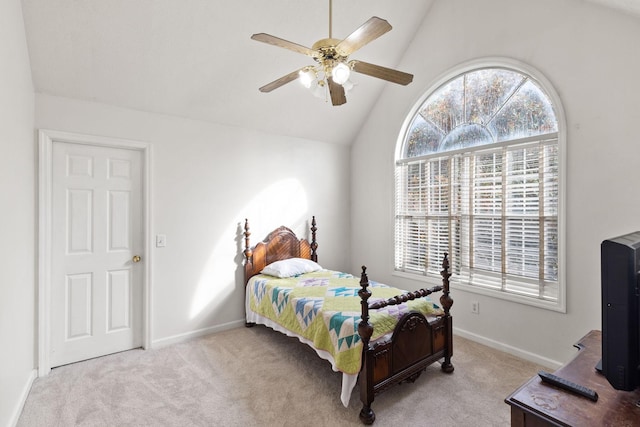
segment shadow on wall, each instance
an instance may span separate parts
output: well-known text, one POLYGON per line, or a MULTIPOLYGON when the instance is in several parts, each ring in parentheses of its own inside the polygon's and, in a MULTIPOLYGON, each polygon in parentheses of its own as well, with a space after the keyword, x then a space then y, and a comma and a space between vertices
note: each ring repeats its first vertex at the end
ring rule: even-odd
POLYGON ((299 181, 294 178, 277 181, 259 193, 244 207, 216 240, 216 244, 203 268, 198 285, 191 304, 190 315, 190 320, 213 313, 218 310, 233 293, 238 283, 243 287, 244 218, 249 218, 252 225, 256 224, 253 244, 259 241, 273 229, 280 225, 285 225, 291 228, 297 227, 303 223, 308 215, 308 204, 307 193, 299 181), (236 245, 230 245, 231 241, 235 241, 236 245), (238 223, 238 217, 243 219, 238 223))

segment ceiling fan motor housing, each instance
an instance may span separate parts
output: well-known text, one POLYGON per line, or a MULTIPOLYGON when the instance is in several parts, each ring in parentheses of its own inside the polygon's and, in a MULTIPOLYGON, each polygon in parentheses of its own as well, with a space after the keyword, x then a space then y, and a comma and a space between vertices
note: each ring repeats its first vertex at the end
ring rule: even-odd
POLYGON ((330 73, 334 66, 339 62, 346 63, 348 56, 342 55, 337 51, 336 47, 342 40, 331 38, 327 38, 316 41, 311 48, 320 54, 315 59, 317 62, 323 65, 325 72, 330 73))

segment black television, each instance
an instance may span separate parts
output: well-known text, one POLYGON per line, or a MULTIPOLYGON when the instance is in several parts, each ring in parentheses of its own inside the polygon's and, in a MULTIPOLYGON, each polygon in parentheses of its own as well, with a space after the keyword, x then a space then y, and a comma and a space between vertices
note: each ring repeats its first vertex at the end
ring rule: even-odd
POLYGON ((626 235, 604 240, 601 245, 602 338, 602 361, 597 367, 615 389, 633 391, 640 385, 640 230, 626 235))

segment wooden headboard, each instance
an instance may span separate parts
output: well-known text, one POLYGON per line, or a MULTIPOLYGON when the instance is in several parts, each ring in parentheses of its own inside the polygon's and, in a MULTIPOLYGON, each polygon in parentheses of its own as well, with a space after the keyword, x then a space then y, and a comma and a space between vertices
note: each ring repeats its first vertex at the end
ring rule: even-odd
POLYGON ((250 278, 259 273, 267 265, 273 262, 285 259, 298 257, 312 260, 317 262, 316 221, 313 215, 310 229, 312 238, 311 244, 305 239, 299 239, 292 230, 284 226, 279 227, 270 233, 263 241, 250 248, 250 238, 249 224, 247 219, 245 219, 245 248, 244 252, 245 258, 245 285, 250 278))

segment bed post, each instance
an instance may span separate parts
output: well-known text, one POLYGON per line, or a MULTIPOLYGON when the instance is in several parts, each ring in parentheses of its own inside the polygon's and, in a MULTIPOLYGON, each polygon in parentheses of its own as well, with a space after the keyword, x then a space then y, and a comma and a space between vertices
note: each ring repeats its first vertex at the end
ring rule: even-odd
POLYGON ((315 262, 317 262, 317 254, 316 252, 318 245, 316 241, 316 230, 317 232, 316 221, 315 216, 312 216, 311 229, 312 235, 312 239, 310 247, 312 252, 311 253, 311 260, 315 262))
POLYGON ((372 424, 375 420, 375 414, 371 408, 371 404, 374 398, 373 375, 373 368, 370 364, 368 348, 369 348, 369 342, 373 332, 373 327, 369 322, 369 309, 368 300, 372 294, 368 289, 369 283, 366 271, 366 266, 362 266, 361 280, 360 281, 361 289, 357 292, 361 299, 361 321, 358 326, 358 332, 363 342, 362 365, 360 373, 360 396, 363 406, 359 415, 361 422, 368 425, 372 424))
POLYGON ((444 372, 450 373, 454 371, 454 367, 451 362, 453 350, 452 322, 452 318, 450 314, 450 309, 453 304, 453 300, 449 294, 449 279, 451 275, 449 271, 449 264, 448 253, 445 253, 443 258, 441 275, 443 284, 443 293, 440 298, 440 302, 444 309, 444 319, 446 327, 446 332, 445 356, 441 367, 444 372))

